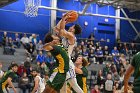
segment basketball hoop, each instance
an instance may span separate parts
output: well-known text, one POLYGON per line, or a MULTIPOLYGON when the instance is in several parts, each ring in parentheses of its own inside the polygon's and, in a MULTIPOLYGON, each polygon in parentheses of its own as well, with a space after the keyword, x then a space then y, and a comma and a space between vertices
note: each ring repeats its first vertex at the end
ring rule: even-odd
POLYGON ((24 14, 28 17, 36 17, 38 14, 38 9, 41 4, 41 0, 24 0, 25 8, 24 14))

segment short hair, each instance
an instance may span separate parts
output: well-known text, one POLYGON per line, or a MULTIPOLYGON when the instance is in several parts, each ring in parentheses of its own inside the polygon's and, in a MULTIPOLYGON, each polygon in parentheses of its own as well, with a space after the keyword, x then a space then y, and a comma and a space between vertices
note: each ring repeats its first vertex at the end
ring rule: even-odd
POLYGON ((46 34, 46 35, 44 39, 44 43, 48 43, 53 41, 53 38, 51 33, 50 33, 46 34))
POLYGON ((14 66, 18 67, 18 64, 14 63, 15 64, 11 64, 11 68, 16 67, 14 66))
POLYGON ((32 70, 32 72, 35 71, 38 73, 40 73, 40 70, 36 67, 35 66, 32 70))
POLYGON ((74 34, 80 34, 82 31, 82 29, 80 25, 76 24, 75 24, 74 28, 75 30, 74 34))

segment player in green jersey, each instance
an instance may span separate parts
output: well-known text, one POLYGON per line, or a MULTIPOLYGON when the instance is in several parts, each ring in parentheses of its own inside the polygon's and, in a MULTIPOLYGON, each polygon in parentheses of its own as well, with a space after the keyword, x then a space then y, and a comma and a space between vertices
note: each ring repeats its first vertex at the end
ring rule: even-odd
MULTIPOLYGON (((87 64, 88 66, 88 61, 80 55, 80 56, 77 57, 75 64, 75 69, 77 82, 79 86, 80 86, 84 93, 87 93, 87 82, 86 82, 88 74, 88 70, 86 68, 87 64)), ((74 93, 76 93, 75 91, 74 93)))
POLYGON ((53 70, 53 72, 50 77, 48 81, 47 82, 46 88, 45 89, 43 93, 55 93, 59 92, 63 85, 66 79, 66 73, 69 69, 69 58, 67 53, 65 49, 62 47, 58 45, 57 46, 57 42, 58 38, 50 34, 47 34, 44 41, 46 44, 45 43, 44 48, 46 51, 50 51, 53 57, 55 58, 57 67, 53 70))
POLYGON ((131 63, 126 72, 124 78, 124 93, 128 93, 129 88, 128 85, 128 81, 133 72, 134 72, 134 80, 133 87, 134 85, 133 90, 133 92, 136 93, 140 93, 140 52, 138 52, 133 58, 131 63))
POLYGON ((8 93, 6 89, 7 89, 8 85, 11 87, 12 87, 12 88, 14 92, 14 93, 18 93, 17 92, 12 82, 13 79, 17 76, 15 72, 17 72, 18 66, 17 64, 12 64, 11 67, 11 69, 4 73, 4 74, 1 80, 0 81, 0 93, 8 93))

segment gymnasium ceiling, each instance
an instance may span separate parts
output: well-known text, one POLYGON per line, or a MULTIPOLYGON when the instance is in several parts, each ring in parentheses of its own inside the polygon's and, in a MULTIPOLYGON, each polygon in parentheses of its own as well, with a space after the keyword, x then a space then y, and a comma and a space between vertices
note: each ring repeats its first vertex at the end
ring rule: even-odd
POLYGON ((140 11, 140 0, 80 0, 83 4, 83 2, 90 3, 97 3, 99 6, 110 5, 114 6, 116 8, 126 8, 130 10, 132 12, 136 11, 140 11))

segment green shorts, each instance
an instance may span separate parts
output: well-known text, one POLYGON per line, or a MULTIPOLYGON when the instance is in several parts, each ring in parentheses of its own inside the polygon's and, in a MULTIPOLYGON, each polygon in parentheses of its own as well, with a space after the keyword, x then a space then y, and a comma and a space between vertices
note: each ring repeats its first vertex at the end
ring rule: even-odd
POLYGON ((57 91, 61 91, 60 90, 63 86, 64 82, 65 84, 66 77, 66 73, 53 72, 50 77, 48 81, 47 80, 47 85, 48 85, 57 91))

